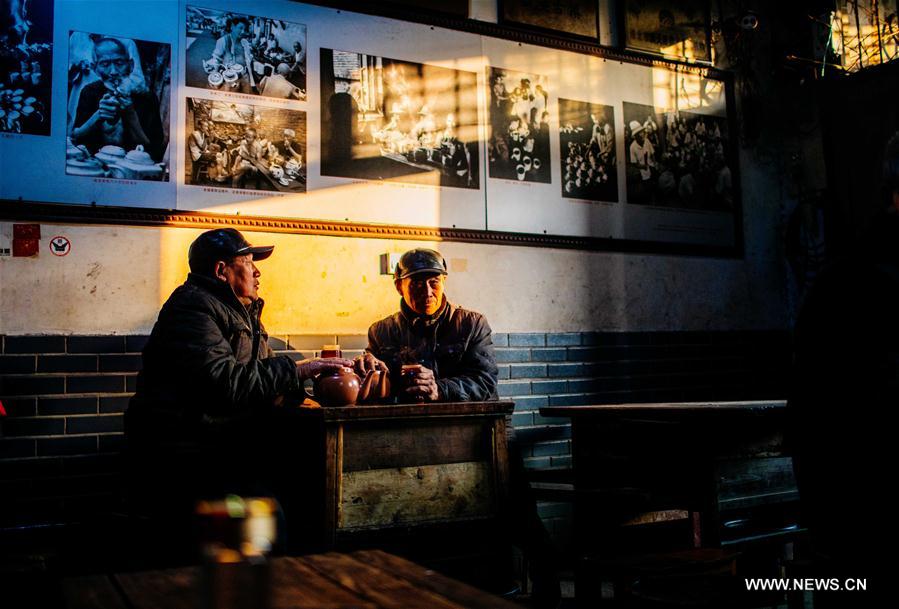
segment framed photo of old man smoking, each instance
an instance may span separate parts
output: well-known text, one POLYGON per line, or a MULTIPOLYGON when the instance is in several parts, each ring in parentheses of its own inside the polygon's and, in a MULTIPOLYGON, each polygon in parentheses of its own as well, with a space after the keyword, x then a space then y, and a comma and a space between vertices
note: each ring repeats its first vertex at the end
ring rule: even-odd
POLYGON ((66 147, 66 174, 87 177, 138 180, 169 181, 169 121, 171 76, 171 53, 169 44, 121 37, 110 34, 71 31, 69 35, 68 113, 66 147))

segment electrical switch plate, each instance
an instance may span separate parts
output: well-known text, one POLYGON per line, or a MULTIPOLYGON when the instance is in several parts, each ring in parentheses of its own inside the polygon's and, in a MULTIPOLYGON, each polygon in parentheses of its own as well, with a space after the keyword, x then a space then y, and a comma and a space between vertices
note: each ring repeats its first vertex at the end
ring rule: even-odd
POLYGON ((393 275, 396 267, 402 255, 399 253, 385 253, 380 255, 380 273, 383 275, 393 275))

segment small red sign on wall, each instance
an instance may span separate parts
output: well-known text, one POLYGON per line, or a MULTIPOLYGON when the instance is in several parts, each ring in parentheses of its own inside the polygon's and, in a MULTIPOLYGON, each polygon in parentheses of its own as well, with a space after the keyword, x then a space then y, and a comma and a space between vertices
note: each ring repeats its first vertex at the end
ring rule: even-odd
POLYGON ((28 257, 37 255, 39 247, 39 239, 30 239, 14 238, 12 244, 12 252, 14 257, 28 257))
POLYGON ((27 224, 15 223, 13 226, 13 239, 40 239, 41 235, 40 224, 27 224))
POLYGON ((15 257, 28 257, 38 255, 40 233, 40 224, 23 224, 15 223, 13 227, 12 254, 15 257))

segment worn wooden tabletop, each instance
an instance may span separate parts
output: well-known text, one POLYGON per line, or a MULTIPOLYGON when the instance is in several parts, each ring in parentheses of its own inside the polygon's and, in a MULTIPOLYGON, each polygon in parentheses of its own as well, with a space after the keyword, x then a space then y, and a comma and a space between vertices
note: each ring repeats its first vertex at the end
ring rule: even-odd
MULTIPOLYGON (((516 605, 396 556, 376 550, 348 554, 332 553, 289 558, 275 558, 270 561, 271 609, 516 609, 516 605)), ((200 566, 175 569, 72 578, 63 581, 67 609, 195 609, 209 604, 200 566)))

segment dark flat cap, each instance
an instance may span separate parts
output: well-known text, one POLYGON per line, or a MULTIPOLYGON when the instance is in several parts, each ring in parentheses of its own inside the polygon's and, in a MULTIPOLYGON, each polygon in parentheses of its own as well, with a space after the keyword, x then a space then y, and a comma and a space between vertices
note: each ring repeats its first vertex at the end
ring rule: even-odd
POLYGON ((251 246, 238 230, 231 228, 221 228, 204 232, 191 244, 188 255, 191 270, 197 272, 203 272, 212 264, 219 260, 226 260, 243 255, 252 255, 254 261, 262 260, 268 258, 272 253, 274 246, 251 246))
POLYGON ((395 279, 401 279, 412 276, 417 274, 426 273, 448 274, 445 260, 439 253, 433 250, 424 248, 417 248, 406 252, 402 255, 396 267, 395 274, 395 279))

